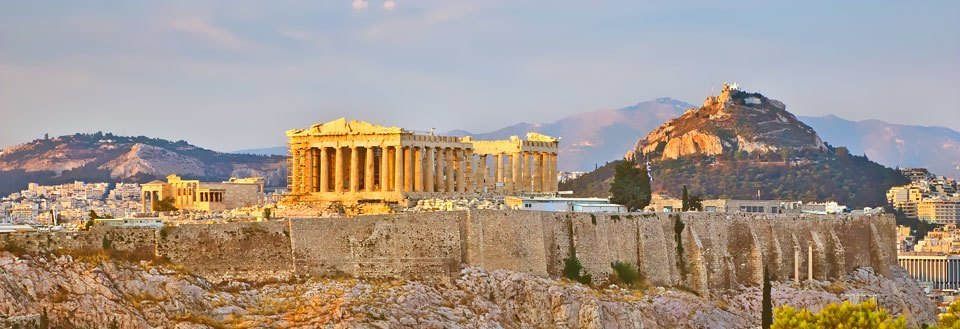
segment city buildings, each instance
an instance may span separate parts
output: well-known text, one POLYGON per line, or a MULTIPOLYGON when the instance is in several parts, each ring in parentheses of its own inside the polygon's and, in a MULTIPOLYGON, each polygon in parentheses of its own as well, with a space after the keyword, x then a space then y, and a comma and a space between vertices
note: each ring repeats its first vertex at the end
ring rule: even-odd
POLYGON ((396 127, 385 127, 359 121, 349 121, 342 118, 328 123, 288 131, 291 159, 290 193, 283 201, 290 203, 328 204, 334 202, 345 204, 371 203, 394 203, 408 206, 412 201, 440 197, 474 197, 484 195, 517 195, 522 193, 557 192, 557 161, 558 139, 529 132, 524 140, 514 136, 508 140, 490 141, 476 141, 469 137, 438 136, 431 133, 419 133, 396 127))
POLYGON ((943 177, 936 177, 923 168, 909 168, 901 170, 904 175, 911 179, 911 183, 907 185, 894 187, 887 191, 887 203, 908 218, 915 218, 938 224, 960 223, 960 196, 956 180, 943 177))
POLYGON ((119 217, 139 211, 140 207, 139 195, 140 188, 139 184, 119 183, 115 184, 107 183, 88 183, 78 182, 58 185, 44 186, 33 183, 29 184, 27 189, 0 198, 0 222, 6 222, 41 225, 54 225, 75 224, 88 219, 91 211, 96 212, 99 216, 119 217))

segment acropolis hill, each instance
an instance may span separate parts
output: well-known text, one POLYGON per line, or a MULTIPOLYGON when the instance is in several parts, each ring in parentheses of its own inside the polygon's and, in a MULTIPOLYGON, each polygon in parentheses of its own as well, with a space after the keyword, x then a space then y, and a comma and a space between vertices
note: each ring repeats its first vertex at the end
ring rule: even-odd
POLYGON ((349 121, 342 118, 328 123, 288 131, 291 175, 288 181, 291 195, 284 201, 289 204, 301 202, 325 204, 336 202, 356 205, 360 200, 407 206, 412 201, 435 197, 472 197, 537 192, 557 192, 557 139, 534 133, 528 133, 525 140, 515 136, 508 140, 490 141, 475 141, 468 137, 439 136, 393 127, 385 127, 359 121, 349 121))

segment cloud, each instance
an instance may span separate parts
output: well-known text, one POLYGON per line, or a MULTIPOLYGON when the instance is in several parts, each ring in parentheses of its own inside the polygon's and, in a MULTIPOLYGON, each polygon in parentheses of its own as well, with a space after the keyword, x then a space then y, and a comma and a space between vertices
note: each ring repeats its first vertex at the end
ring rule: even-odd
MULTIPOLYGON (((480 4, 472 2, 455 3, 457 2, 446 3, 443 5, 423 12, 416 16, 399 18, 382 21, 368 27, 364 33, 367 38, 374 39, 395 36, 407 36, 419 34, 436 26, 457 21, 487 9, 491 2, 480 4)), ((392 0, 386 1, 389 2, 396 2, 392 0)), ((383 7, 387 7, 387 2, 383 7)))
POLYGON ((384 2, 383 7, 384 9, 389 10, 393 10, 396 6, 397 5, 395 1, 391 0, 387 0, 389 1, 384 2))
POLYGON ((354 0, 352 4, 353 8, 358 10, 367 8, 368 6, 368 1, 364 0, 354 0))
POLYGON ((168 25, 173 29, 212 42, 223 47, 236 50, 241 50, 250 48, 251 44, 233 33, 225 29, 215 25, 201 18, 187 18, 185 19, 179 19, 171 21, 168 25))

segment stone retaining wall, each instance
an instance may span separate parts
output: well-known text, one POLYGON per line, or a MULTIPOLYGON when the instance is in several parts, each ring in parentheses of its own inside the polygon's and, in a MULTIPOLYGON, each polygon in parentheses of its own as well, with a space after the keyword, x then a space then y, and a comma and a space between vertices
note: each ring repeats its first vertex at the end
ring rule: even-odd
POLYGON ((565 259, 573 252, 595 280, 604 281, 612 271, 610 264, 616 261, 636 264, 651 284, 662 286, 683 286, 700 293, 760 284, 764 265, 780 281, 793 280, 796 259, 801 279, 807 279, 808 250, 812 251, 814 278, 822 280, 835 279, 859 267, 871 267, 888 277, 892 266, 896 266, 895 223, 892 216, 837 217, 801 215, 689 214, 599 214, 539 212, 508 210, 472 210, 451 212, 407 213, 349 218, 301 218, 267 222, 181 225, 160 230, 142 229, 99 228, 86 232, 9 234, 0 236, 1 243, 34 252, 101 249, 106 238, 115 250, 153 253, 202 276, 221 279, 269 275, 283 277, 291 274, 328 276, 389 277, 430 280, 445 280, 457 276, 461 264, 492 270, 499 269, 527 272, 542 276, 561 277, 565 259))

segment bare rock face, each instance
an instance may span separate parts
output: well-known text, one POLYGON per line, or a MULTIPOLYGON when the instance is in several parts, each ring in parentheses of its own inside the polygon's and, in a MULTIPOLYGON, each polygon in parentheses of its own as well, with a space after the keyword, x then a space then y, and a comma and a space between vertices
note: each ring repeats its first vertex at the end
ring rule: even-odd
POLYGON ((163 176, 175 173, 175 174, 200 177, 205 175, 204 164, 196 158, 184 156, 172 151, 158 147, 137 143, 132 146, 129 152, 98 167, 102 169, 107 169, 111 171, 111 177, 130 177, 142 174, 157 176, 163 176))
MULTIPOLYGON (((525 273, 464 268, 453 282, 432 284, 400 280, 324 279, 320 278, 300 279, 267 276, 250 281, 226 281, 215 284, 171 267, 97 259, 80 261, 70 257, 16 256, 0 251, 0 318, 32 318, 46 310, 55 327, 105 327, 114 321, 122 328, 209 328, 213 327, 348 328, 754 328, 760 323, 760 287, 747 287, 715 296, 702 297, 686 292, 653 287, 641 291, 614 287, 593 288, 563 280, 548 279, 525 273)), ((874 296, 890 313, 907 315, 913 324, 934 323, 934 307, 901 269, 892 280, 878 276, 869 270, 855 271, 842 283, 843 291, 839 296, 829 282, 812 282, 801 285, 777 282, 774 286, 774 302, 818 310, 828 303, 861 296, 874 296)))
POLYGON ((628 153, 626 157, 645 156, 661 159, 674 159, 687 155, 701 154, 706 155, 717 155, 740 150, 752 152, 757 151, 775 151, 781 148, 823 148, 824 143, 814 130, 800 121, 792 114, 786 111, 786 106, 781 102, 766 97, 758 93, 750 93, 725 85, 721 95, 708 97, 701 108, 688 110, 682 115, 667 122, 655 129, 643 139, 639 140, 633 150, 628 153))

